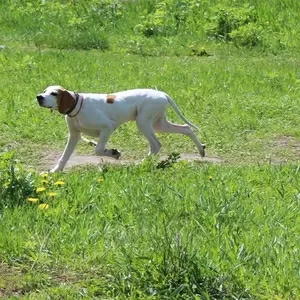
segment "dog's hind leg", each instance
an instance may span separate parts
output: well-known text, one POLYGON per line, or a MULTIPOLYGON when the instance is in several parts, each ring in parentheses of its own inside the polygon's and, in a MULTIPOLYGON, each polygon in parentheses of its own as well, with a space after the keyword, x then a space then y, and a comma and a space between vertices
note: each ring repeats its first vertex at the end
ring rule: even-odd
POLYGON ((200 142, 195 134, 187 124, 182 125, 176 124, 174 124, 168 121, 165 115, 159 118, 154 124, 154 130, 158 132, 167 133, 179 133, 190 137, 196 145, 201 157, 205 157, 205 145, 200 142))
POLYGON ((161 144, 155 135, 153 129, 153 121, 150 119, 149 118, 146 123, 145 120, 143 117, 137 117, 136 122, 137 126, 140 131, 145 137, 148 141, 149 142, 150 150, 148 154, 149 155, 153 154, 157 154, 160 150, 161 148, 161 144))

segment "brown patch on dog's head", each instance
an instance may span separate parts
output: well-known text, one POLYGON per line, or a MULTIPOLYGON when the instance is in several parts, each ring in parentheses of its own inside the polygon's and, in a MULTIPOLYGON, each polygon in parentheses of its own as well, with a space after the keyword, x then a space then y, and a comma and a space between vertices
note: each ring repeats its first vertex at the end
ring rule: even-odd
POLYGON ((66 114, 66 112, 72 108, 76 104, 76 100, 66 89, 62 88, 60 88, 59 90, 58 88, 57 101, 58 111, 62 114, 66 114))
POLYGON ((113 104, 115 102, 116 96, 114 95, 107 95, 106 98, 106 103, 113 104))

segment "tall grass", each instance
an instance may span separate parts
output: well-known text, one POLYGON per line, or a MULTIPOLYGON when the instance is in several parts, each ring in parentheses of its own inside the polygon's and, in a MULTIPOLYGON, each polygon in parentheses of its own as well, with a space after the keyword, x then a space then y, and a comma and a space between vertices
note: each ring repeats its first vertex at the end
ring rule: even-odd
POLYGON ((170 54, 181 55, 192 55, 189 46, 205 47, 207 45, 213 46, 215 42, 210 40, 233 42, 237 46, 253 47, 258 46, 266 51, 276 52, 282 49, 299 48, 299 24, 298 20, 299 2, 291 0, 281 1, 248 1, 225 1, 221 4, 217 1, 200 1, 196 0, 184 1, 171 0, 159 1, 120 1, 114 0, 98 1, 87 1, 17 1, 5 1, 0 6, 1 16, 2 40, 21 40, 37 46, 48 46, 58 48, 95 49, 122 51, 150 55, 170 54), (225 35, 233 33, 230 39, 218 33, 225 31, 225 35), (182 45, 184 40, 187 45, 182 45), (213 27, 215 32, 210 31, 213 27))
POLYGON ((299 241, 297 235, 300 224, 296 213, 299 205, 299 166, 259 166, 246 168, 207 166, 200 168, 186 162, 175 163, 167 169, 156 169, 156 161, 149 160, 136 167, 121 168, 109 167, 102 171, 95 168, 47 178, 47 183, 41 183, 42 177, 36 177, 36 187, 44 186, 46 190, 38 193, 37 198, 49 204, 48 208, 40 210, 37 203, 31 203, 24 198, 22 206, 16 202, 13 209, 5 209, 2 214, 0 245, 2 260, 11 265, 19 264, 28 272, 40 278, 35 284, 45 290, 38 297, 44 298, 47 293, 54 294, 56 289, 67 291, 69 289, 78 296, 84 288, 86 297, 116 297, 136 299, 149 297, 186 299, 194 297, 209 299, 272 297, 292 298, 299 294, 298 276, 299 262, 297 254, 299 241), (59 178, 64 184, 56 188, 56 196, 46 196, 55 188, 53 184, 59 178))

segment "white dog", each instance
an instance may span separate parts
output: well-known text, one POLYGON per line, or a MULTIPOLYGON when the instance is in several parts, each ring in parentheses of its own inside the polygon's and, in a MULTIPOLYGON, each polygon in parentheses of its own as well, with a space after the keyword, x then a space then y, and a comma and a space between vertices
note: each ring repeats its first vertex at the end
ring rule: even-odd
POLYGON ((118 150, 105 148, 109 138, 116 128, 128 121, 135 120, 138 128, 148 141, 150 146, 149 154, 157 154, 161 148, 161 144, 155 135, 154 131, 159 132, 180 133, 189 136, 194 142, 201 156, 205 157, 205 145, 200 142, 189 126, 199 129, 185 118, 173 100, 165 93, 160 91, 149 89, 138 89, 125 91, 109 94, 83 93, 78 94, 74 92, 66 90, 60 86, 50 86, 42 93, 36 97, 40 106, 59 111, 66 116, 66 120, 69 131, 69 136, 67 144, 62 155, 57 164, 50 172, 54 172, 62 170, 73 152, 78 142, 81 138, 81 133, 94 137, 99 139, 95 149, 96 155, 112 157, 118 159, 121 154, 118 150), (166 117, 166 111, 169 103, 175 111, 188 125, 180 125, 170 123, 166 117))

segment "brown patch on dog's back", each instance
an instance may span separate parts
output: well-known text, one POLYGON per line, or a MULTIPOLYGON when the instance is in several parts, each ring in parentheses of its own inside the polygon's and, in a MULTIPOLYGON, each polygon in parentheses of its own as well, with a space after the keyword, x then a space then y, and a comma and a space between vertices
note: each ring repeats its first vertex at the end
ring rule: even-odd
POLYGON ((114 95, 107 95, 106 98, 106 103, 113 104, 115 102, 116 96, 114 95))

